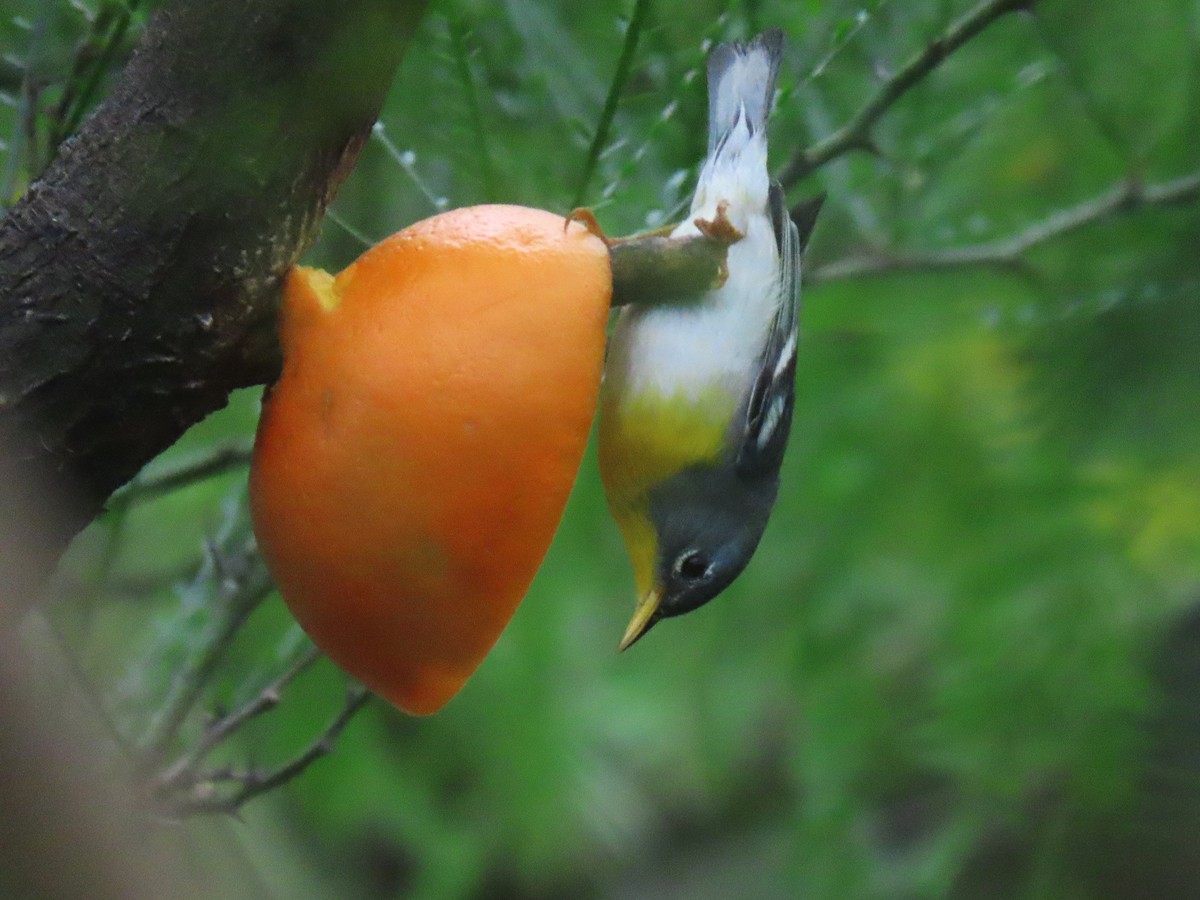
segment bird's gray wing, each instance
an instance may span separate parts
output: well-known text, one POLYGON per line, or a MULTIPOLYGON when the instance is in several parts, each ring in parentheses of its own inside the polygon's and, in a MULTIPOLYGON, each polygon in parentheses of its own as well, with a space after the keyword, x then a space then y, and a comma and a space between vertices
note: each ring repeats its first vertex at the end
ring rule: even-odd
POLYGON ((778 287, 780 302, 760 359, 758 375, 750 391, 742 424, 744 431, 737 458, 737 471, 745 478, 772 477, 778 472, 788 440, 793 408, 800 288, 801 237, 798 228, 791 220, 783 190, 779 182, 771 182, 769 204, 780 261, 778 287))

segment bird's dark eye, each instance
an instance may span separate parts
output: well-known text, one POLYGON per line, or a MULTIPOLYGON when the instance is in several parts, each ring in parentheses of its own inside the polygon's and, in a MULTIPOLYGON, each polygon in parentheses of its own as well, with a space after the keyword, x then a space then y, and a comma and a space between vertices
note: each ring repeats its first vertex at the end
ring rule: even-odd
POLYGON ((710 567, 708 559, 701 553, 694 551, 689 551, 677 559, 675 568, 678 575, 688 580, 696 580, 703 577, 708 571, 710 567))

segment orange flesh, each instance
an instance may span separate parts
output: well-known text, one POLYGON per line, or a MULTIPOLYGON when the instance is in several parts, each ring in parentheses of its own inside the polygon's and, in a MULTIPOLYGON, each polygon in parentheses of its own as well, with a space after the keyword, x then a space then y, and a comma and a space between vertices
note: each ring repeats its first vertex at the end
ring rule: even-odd
POLYGON ((526 591, 552 539, 584 451, 599 387, 612 278, 604 242, 555 214, 520 207, 485 206, 456 210, 422 221, 378 244, 334 279, 314 270, 294 269, 285 286, 282 331, 284 373, 269 395, 259 427, 251 476, 251 501, 259 544, 282 595, 303 627, 338 664, 399 707, 416 715, 434 713, 456 693, 492 647, 526 591))

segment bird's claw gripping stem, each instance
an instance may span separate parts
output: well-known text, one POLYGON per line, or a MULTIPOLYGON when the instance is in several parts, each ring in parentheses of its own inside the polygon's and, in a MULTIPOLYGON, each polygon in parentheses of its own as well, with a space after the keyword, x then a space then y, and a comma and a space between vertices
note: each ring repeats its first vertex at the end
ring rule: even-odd
POLYGON ((733 225, 727 214, 728 202, 723 200, 718 203, 716 214, 710 221, 699 217, 693 220, 694 225, 702 234, 710 239, 726 245, 730 245, 742 239, 746 235, 733 225))
POLYGON ((577 222, 583 225, 588 232, 602 241, 606 247, 611 247, 614 241, 606 235, 592 211, 587 208, 581 207, 573 210, 566 215, 564 225, 564 232, 572 222, 577 222))
MULTIPOLYGON (((613 306, 659 306, 694 302, 706 292, 723 286, 728 276, 726 257, 729 246, 745 237, 728 218, 726 202, 721 202, 712 220, 694 219, 699 235, 672 237, 674 226, 626 238, 604 238, 609 249, 613 278, 613 306)), ((579 220, 587 226, 587 218, 580 215, 579 220)))

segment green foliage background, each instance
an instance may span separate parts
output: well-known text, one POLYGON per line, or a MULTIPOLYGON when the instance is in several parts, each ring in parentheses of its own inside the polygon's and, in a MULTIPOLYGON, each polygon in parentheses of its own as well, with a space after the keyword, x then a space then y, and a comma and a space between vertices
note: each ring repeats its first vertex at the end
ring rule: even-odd
MULTIPOLYGON (((507 633, 463 693, 433 719, 411 720, 375 701, 354 719, 329 758, 244 809, 244 820, 195 819, 182 832, 198 867, 220 859, 232 882, 275 897, 1128 897, 1198 890, 1200 682, 1189 610, 1200 569, 1200 203, 1117 210, 1002 264, 939 266, 947 250, 1025 234, 1124 183, 1164 184, 1200 170, 1200 5, 1190 0, 1048 0, 992 25, 892 107, 872 132, 878 152, 846 154, 788 190, 793 203, 821 189, 830 195, 808 253, 794 434, 776 514, 752 566, 719 602, 661 627, 626 655, 614 650, 632 606, 632 579, 589 452, 552 551, 507 633), (851 275, 844 261, 913 258, 901 270, 851 275)), ((449 0, 435 4, 405 60, 376 134, 340 195, 310 262, 338 269, 375 239, 444 207, 498 200, 567 211, 580 193, 610 233, 628 233, 678 217, 705 148, 704 44, 780 25, 790 40, 771 137, 775 166, 853 117, 886 78, 971 6, 959 0, 651 3, 609 135, 589 183, 581 181, 633 7, 628 1, 449 0)), ((126 494, 73 548, 46 619, 93 685, 123 739, 136 744, 212 626, 214 578, 203 548, 243 534, 244 467, 162 495, 126 494)), ((36 175, 27 111, 50 108, 97 3, 11 2, 0 32, 12 71, 3 73, 7 197, 36 175)), ((340 703, 343 677, 323 660, 225 753, 232 761, 284 759, 320 732, 340 703)), ((202 699, 213 710, 254 695, 305 643, 275 595, 250 617, 202 699)), ((197 428, 142 475, 146 480, 252 438, 261 392, 249 391, 197 428)), ((197 720, 181 732, 179 747, 197 739, 197 720)))

